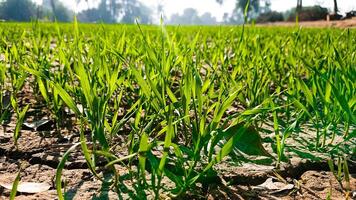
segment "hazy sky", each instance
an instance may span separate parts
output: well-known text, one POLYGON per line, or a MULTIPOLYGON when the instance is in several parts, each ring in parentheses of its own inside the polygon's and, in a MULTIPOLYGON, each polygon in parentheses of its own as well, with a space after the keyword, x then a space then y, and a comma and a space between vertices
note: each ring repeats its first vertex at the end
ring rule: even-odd
MULTIPOLYGON (((170 17, 174 13, 182 13, 184 9, 190 7, 194 8, 198 10, 199 14, 203 14, 205 12, 211 12, 213 16, 217 17, 218 20, 221 20, 224 13, 226 12, 230 13, 234 8, 236 0, 224 0, 224 4, 222 5, 217 4, 215 0, 138 0, 155 10, 159 2, 162 2, 166 16, 170 17)), ((271 0, 273 10, 284 11, 296 6, 296 0, 271 0)), ((356 10, 356 0, 338 0, 338 5, 341 12, 352 10, 356 10)), ((318 4, 328 8, 332 9, 333 5, 333 0, 303 0, 303 6, 312 5, 318 4)), ((61 0, 65 5, 69 6, 72 10, 78 11, 86 8, 87 4, 76 5, 74 0, 61 0)), ((43 1, 41 0, 34 0, 35 2, 40 3, 43 1)), ((101 0, 93 0, 98 2, 101 0)))

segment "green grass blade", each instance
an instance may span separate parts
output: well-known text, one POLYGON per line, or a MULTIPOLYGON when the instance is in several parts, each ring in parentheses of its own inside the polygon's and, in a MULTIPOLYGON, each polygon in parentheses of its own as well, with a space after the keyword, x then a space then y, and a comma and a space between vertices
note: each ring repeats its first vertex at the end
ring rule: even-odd
POLYGON ((71 152, 72 152, 82 143, 78 142, 80 143, 77 143, 72 146, 66 151, 57 167, 56 172, 56 176, 55 181, 56 185, 57 195, 59 200, 64 200, 64 198, 62 190, 62 185, 61 180, 62 182, 61 175, 62 177, 62 172, 65 166, 65 164, 71 152))
POLYGON ((19 172, 18 172, 16 177, 12 185, 12 186, 9 199, 11 200, 15 200, 16 194, 17 194, 17 190, 20 179, 21 170, 20 168, 19 172))

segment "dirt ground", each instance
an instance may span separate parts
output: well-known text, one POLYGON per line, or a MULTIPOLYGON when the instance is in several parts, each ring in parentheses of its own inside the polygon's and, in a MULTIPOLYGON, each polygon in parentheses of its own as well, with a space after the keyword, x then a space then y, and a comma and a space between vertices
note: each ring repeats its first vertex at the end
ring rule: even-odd
MULTIPOLYGON (((272 172, 271 168, 251 165, 245 165, 234 169, 235 176, 233 177, 226 173, 220 177, 223 182, 216 184, 210 184, 207 189, 203 189, 194 195, 182 198, 215 200, 222 199, 274 199, 291 200, 295 199, 299 200, 306 199, 327 199, 328 195, 332 199, 346 199, 347 195, 351 199, 355 199, 356 181, 355 175, 352 176, 350 182, 351 192, 345 193, 331 172, 309 170, 304 172, 300 177, 296 178, 285 177, 283 181, 277 178, 272 172), (259 184, 257 180, 272 180, 273 185, 259 184)), ((21 181, 28 181, 40 183, 47 183, 51 188, 47 191, 35 194, 18 193, 16 200, 40 200, 57 199, 55 184, 55 177, 56 169, 45 164, 39 164, 41 162, 13 159, 3 155, 0 159, 1 163, 0 168, 0 183, 12 183, 18 171, 18 164, 20 161, 24 169, 21 174, 21 181)), ((63 182, 65 186, 65 198, 82 200, 91 199, 118 199, 117 194, 94 177, 93 177, 88 169, 76 169, 74 167, 63 170, 63 182)), ((0 187, 0 199, 8 199, 10 191, 0 187)), ((46 163, 46 158, 41 161, 46 163)), ((127 196, 122 199, 130 199, 127 196)))
MULTIPOLYGON (((329 28, 327 27, 336 28, 356 28, 356 17, 355 17, 351 19, 332 21, 325 21, 327 20, 321 21, 309 21, 299 22, 299 25, 302 27, 310 27, 329 28)), ((285 27, 291 26, 295 26, 295 22, 275 22, 273 23, 268 23, 258 24, 258 26, 287 26, 285 27)))
MULTIPOLYGON (((356 199, 356 179, 355 174, 350 177, 350 187, 349 192, 342 188, 332 173, 328 171, 327 163, 314 163, 300 159, 295 159, 288 165, 284 165, 279 171, 273 166, 258 165, 249 163, 233 166, 226 163, 221 163, 215 167, 219 174, 215 182, 197 188, 196 194, 189 194, 181 199, 207 199, 211 200, 230 199, 280 199, 284 200, 321 199, 356 199)), ((59 135, 54 129, 54 123, 49 120, 43 125, 36 128, 31 128, 31 121, 49 118, 44 105, 39 105, 31 93, 31 88, 25 86, 24 91, 19 98, 22 104, 32 104, 25 121, 29 123, 21 132, 21 136, 18 141, 18 149, 14 144, 12 136, 15 128, 16 116, 12 116, 11 120, 6 124, 0 127, 0 185, 13 183, 21 165, 21 182, 47 183, 51 188, 44 192, 34 194, 18 193, 16 200, 40 200, 57 199, 55 180, 56 169, 62 156, 71 146, 79 141, 79 128, 73 124, 61 130, 59 135)), ((97 180, 88 169, 83 156, 79 149, 72 153, 63 171, 62 182, 66 199, 76 199, 80 200, 93 199, 118 199, 119 197, 110 186, 97 180)), ((0 200, 9 198, 10 190, 0 186, 0 200)), ((115 168, 121 173, 126 169, 119 166, 115 168)), ((99 176, 106 173, 98 169, 99 176)), ((129 199, 129 196, 121 196, 122 199, 129 199)), ((355 173, 356 169, 351 168, 350 172, 355 173)), ((124 138, 119 142, 124 144, 124 138)))

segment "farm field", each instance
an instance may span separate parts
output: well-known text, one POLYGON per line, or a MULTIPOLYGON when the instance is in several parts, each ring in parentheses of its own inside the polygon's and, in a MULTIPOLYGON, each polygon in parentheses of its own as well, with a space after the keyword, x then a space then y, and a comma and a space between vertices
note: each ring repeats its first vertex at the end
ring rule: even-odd
POLYGON ((74 24, 24 23, 0 23, 0 30, 0 199, 223 199, 351 199, 356 197, 356 32, 352 29, 234 26, 154 26, 132 25, 99 25, 74 24), (25 182, 36 183, 37 192, 23 186, 25 182))

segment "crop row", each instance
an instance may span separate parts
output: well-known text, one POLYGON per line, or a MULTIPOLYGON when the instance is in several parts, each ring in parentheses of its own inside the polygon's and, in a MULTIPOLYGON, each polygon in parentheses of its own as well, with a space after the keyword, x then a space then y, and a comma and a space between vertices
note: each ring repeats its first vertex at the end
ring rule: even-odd
POLYGON ((14 138, 15 145, 21 134, 21 127, 26 118, 26 113, 34 105, 22 105, 18 95, 28 84, 37 103, 46 108, 45 114, 55 122, 56 137, 61 137, 62 130, 69 121, 80 130, 80 141, 67 151, 57 169, 57 193, 62 200, 61 172, 71 151, 80 148, 93 175, 102 181, 111 183, 117 194, 128 193, 131 197, 144 198, 149 191, 156 197, 164 193, 174 196, 180 196, 197 187, 197 183, 204 183, 215 172, 214 165, 227 160, 234 154, 241 156, 255 155, 267 157, 277 166, 290 159, 290 151, 307 158, 309 153, 321 153, 329 158, 355 159, 356 87, 356 32, 351 30, 286 28, 232 27, 182 27, 111 25, 45 24, 7 24, 0 25, 0 89, 2 93, 0 123, 4 124, 12 113, 17 116, 14 138), (123 175, 116 169, 116 165, 125 166, 128 172, 123 175), (125 136, 126 144, 117 144, 117 136, 125 136), (102 172, 113 174, 111 181, 104 180, 102 172), (106 166, 98 166, 99 159, 105 159, 106 166), (10 96, 10 103, 3 103, 6 96, 10 96), (271 146, 262 146, 270 140, 271 146), (296 140, 298 145, 287 143, 296 140), (162 184, 168 180, 172 184, 162 184))

